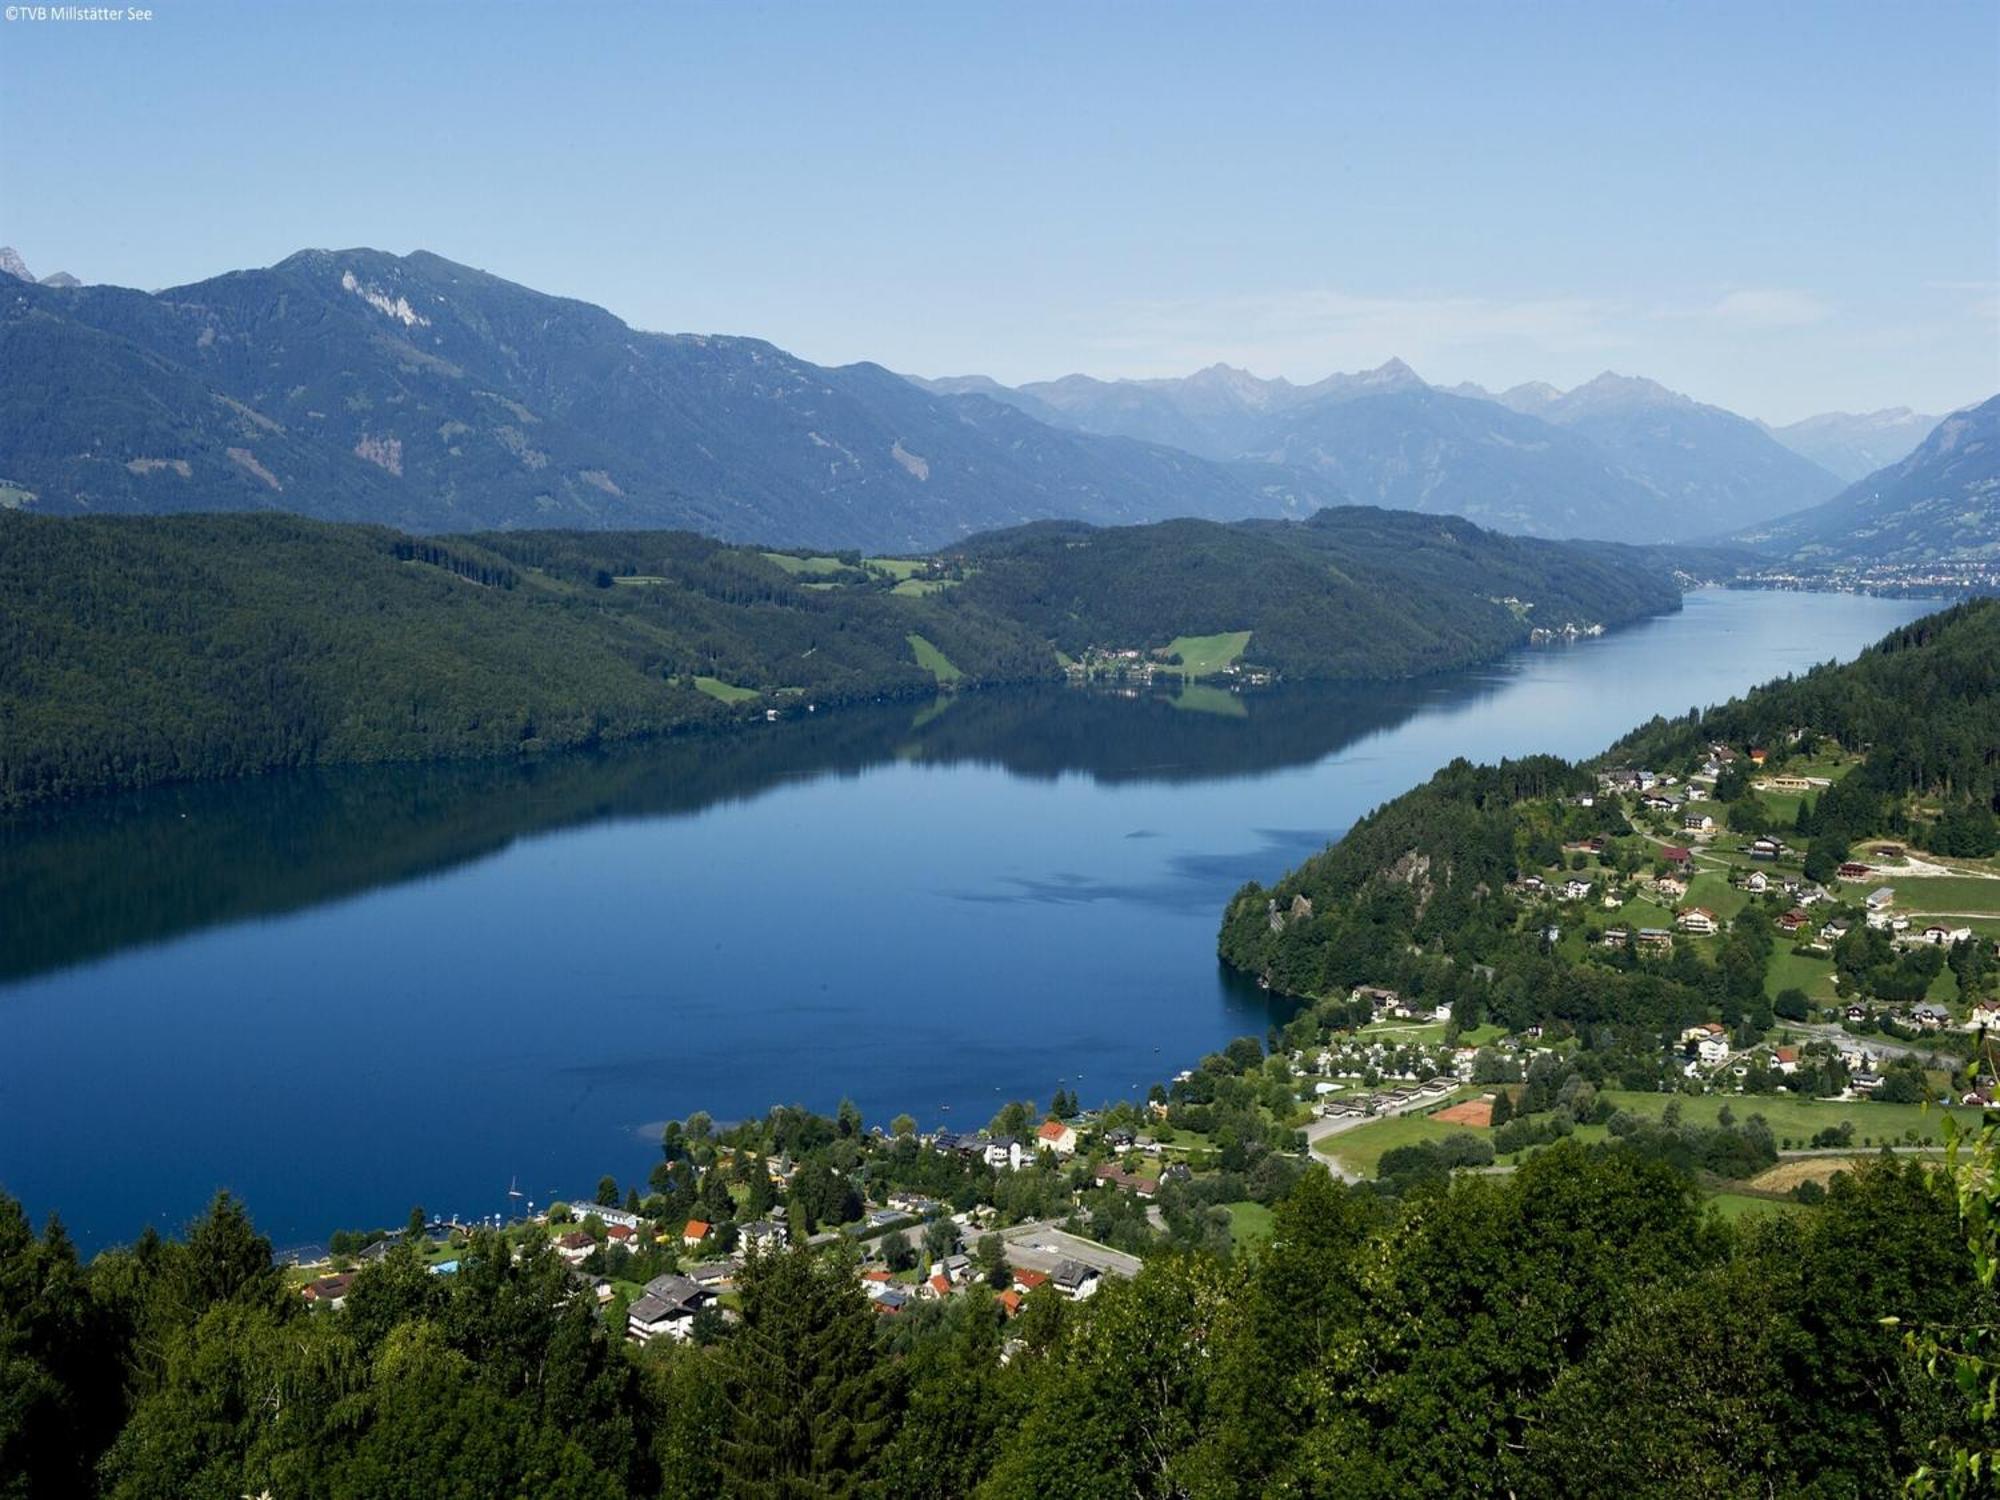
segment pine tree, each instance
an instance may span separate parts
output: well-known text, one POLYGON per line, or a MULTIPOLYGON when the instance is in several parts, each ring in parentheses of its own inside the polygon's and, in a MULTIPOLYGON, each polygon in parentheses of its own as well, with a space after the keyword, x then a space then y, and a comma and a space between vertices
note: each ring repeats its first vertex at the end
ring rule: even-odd
POLYGON ((885 1368, 874 1347, 874 1320, 845 1255, 823 1255, 800 1243, 784 1253, 752 1259, 741 1277, 742 1324, 729 1341, 730 1358, 725 1382, 728 1422, 723 1448, 726 1494, 751 1500, 852 1496, 862 1489, 872 1457, 886 1437, 889 1421, 885 1368))

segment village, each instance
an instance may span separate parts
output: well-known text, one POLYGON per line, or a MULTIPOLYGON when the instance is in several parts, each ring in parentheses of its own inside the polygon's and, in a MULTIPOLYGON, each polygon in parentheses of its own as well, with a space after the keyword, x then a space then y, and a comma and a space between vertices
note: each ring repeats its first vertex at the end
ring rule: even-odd
MULTIPOLYGON (((1853 759, 1765 771, 1766 752, 1716 745, 1686 774, 1607 768, 1575 803, 1615 829, 1541 849, 1506 888, 1520 927, 1549 953, 1582 964, 1674 966, 1751 933, 1767 967, 1762 1000, 1745 1013, 1693 1021, 1607 1062, 1566 1025, 1463 1024, 1451 1006, 1365 983, 1300 1009, 1286 1026, 1238 1040, 1134 1100, 1087 1111, 1059 1092, 1048 1112, 1012 1104, 983 1131, 919 1130, 908 1117, 864 1131, 844 1111, 835 1142, 811 1152, 763 1151, 755 1123, 709 1138, 707 1125, 669 1126, 669 1157, 644 1192, 605 1179, 594 1198, 476 1223, 424 1222, 299 1258, 293 1276, 303 1298, 338 1309, 361 1269, 408 1244, 433 1275, 452 1275, 471 1232, 502 1232, 520 1256, 545 1248, 632 1342, 711 1340, 728 1329, 745 1261, 805 1242, 846 1252, 870 1308, 889 1319, 963 1296, 989 1297, 1009 1321, 1046 1298, 1079 1302, 1172 1244, 1248 1251, 1269 1232, 1270 1204, 1314 1161, 1349 1182, 1389 1182, 1430 1151, 1453 1167, 1505 1172, 1558 1139, 1597 1140, 1678 1121, 1725 1131, 1755 1120, 1763 1171, 1744 1180, 1710 1177, 1707 1189, 1725 1212, 1784 1206, 1867 1150, 1933 1151, 1947 1114, 1991 1104, 1997 1084, 1980 1043, 2000 1025, 2000 999, 1963 991, 1957 976, 1987 974, 2000 919, 2000 875, 1986 861, 1940 861, 1883 838, 1820 870, 1776 832, 1853 767, 1853 759), (799 1208, 807 1165, 846 1194, 843 1205, 799 1208), (1911 980, 1894 998, 1870 991, 1906 974, 1911 980), (1734 801, 1715 795, 1735 767, 1734 801)), ((1304 894, 1267 912, 1273 932, 1315 916, 1304 894)))

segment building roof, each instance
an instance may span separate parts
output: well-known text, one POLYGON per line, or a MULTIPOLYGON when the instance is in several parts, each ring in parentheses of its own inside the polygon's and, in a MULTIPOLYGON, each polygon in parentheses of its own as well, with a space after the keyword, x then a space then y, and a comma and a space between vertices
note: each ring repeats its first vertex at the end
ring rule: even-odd
POLYGON ((688 1277, 669 1273, 654 1278, 644 1285, 644 1297, 656 1299, 670 1307, 691 1309, 707 1297, 706 1290, 688 1277))
POLYGON ((712 1227, 708 1222, 696 1219, 691 1219, 687 1222, 684 1232, 684 1237, 703 1238, 708 1235, 712 1227))
POLYGON ((1031 1290, 1046 1283, 1050 1279, 1046 1274, 1028 1269, 1018 1269, 1013 1274, 1013 1278, 1016 1283, 1031 1290))
POLYGON ((1096 1270, 1072 1259, 1065 1258, 1057 1263, 1050 1275, 1056 1287, 1072 1291, 1100 1274, 1096 1270))
POLYGON ((1037 1134, 1040 1139, 1050 1141, 1060 1140, 1064 1135, 1070 1133, 1071 1128, 1058 1120, 1052 1119, 1044 1122, 1039 1128, 1037 1134))

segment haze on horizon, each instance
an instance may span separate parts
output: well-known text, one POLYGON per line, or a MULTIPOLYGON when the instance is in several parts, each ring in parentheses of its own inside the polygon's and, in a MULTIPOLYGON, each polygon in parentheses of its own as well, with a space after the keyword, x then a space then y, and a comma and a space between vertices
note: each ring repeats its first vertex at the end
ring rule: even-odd
POLYGON ((1940 413, 2000 390, 2000 6, 1628 7, 1031 6, 987 13, 915 6, 267 7, 205 1, 161 4, 148 24, 0 24, 0 234, 36 271, 155 288, 276 261, 305 246, 428 249, 541 289, 599 302, 640 328, 758 335, 824 364, 866 359, 924 375, 1160 377, 1223 362, 1302 383, 1402 357, 1434 384, 1580 383, 1609 367, 1769 421, 1901 405, 1940 413))

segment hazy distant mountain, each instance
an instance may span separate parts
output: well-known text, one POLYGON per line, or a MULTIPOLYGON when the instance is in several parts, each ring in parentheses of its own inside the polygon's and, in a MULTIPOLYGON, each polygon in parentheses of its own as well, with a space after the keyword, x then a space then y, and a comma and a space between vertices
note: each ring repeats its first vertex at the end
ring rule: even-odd
POLYGON ((1312 403, 1274 423, 1252 451, 1264 460, 1326 474, 1357 503, 1464 516, 1488 527, 1524 535, 1657 541, 1689 535, 1644 489, 1613 469, 1590 442, 1492 403, 1423 389, 1312 403))
POLYGON ((1238 458, 1257 446, 1269 446, 1271 423, 1284 415, 1323 400, 1423 389, 1425 384, 1403 361, 1392 359, 1373 371, 1334 375, 1305 386, 1281 378, 1263 379, 1245 370, 1218 363, 1186 377, 1107 381, 1079 374, 1009 389, 988 381, 981 388, 989 394, 1084 431, 1168 444, 1214 459, 1238 458))
POLYGON ((58 271, 40 279, 40 285, 59 289, 79 287, 83 284, 80 279, 66 272, 58 271))
POLYGON ((983 395, 933 395, 873 364, 822 369, 758 339, 639 333, 598 307, 530 290, 436 256, 308 250, 271 267, 150 294, 102 286, 56 291, 17 281, 0 294, 0 501, 51 513, 271 508, 427 530, 537 526, 690 528, 726 538, 833 547, 926 548, 978 530, 1052 516, 1112 522, 1190 515, 1222 519, 1307 513, 1339 498, 1326 481, 1048 426, 983 395))
POLYGON ((1709 534, 1779 515, 1827 499, 1840 488, 1838 478, 1774 440, 1758 424, 1720 408, 1694 401, 1655 382, 1606 372, 1560 396, 1544 385, 1517 387, 1500 398, 1508 405, 1591 440, 1612 465, 1658 497, 1661 506, 1676 518, 1676 536, 1709 534))
POLYGON ((1904 406, 1864 414, 1826 413, 1780 427, 1765 428, 1778 441, 1846 481, 1853 482, 1907 457, 1940 420, 1937 416, 1914 412, 1904 406))
POLYGON ((1910 456, 1865 478, 1826 503, 1743 533, 1738 540, 1813 565, 1919 564, 1955 560, 2000 558, 2000 395, 1944 418, 1910 456))
POLYGON ((977 377, 956 382, 1090 431, 1168 444, 1213 458, 1251 459, 1322 473, 1357 501, 1466 515, 1487 525, 1532 535, 1612 537, 1648 541, 1702 537, 1831 496, 1840 483, 1745 419, 1644 382, 1607 374, 1566 394, 1545 382, 1520 385, 1496 395, 1469 383, 1446 390, 1430 387, 1406 364, 1394 358, 1379 368, 1302 385, 1218 364, 1182 379, 1104 381, 1078 375, 1009 390, 977 377))

